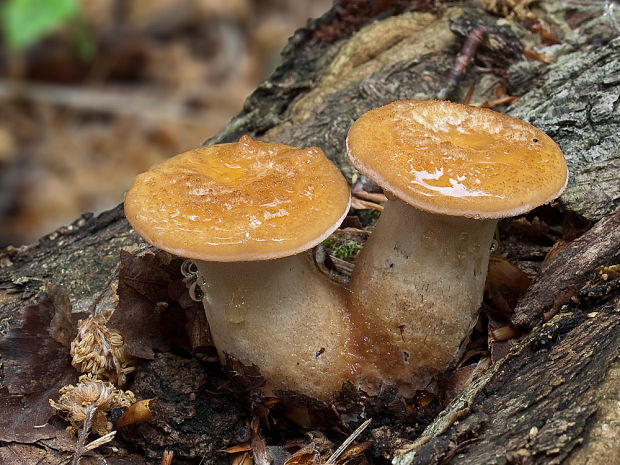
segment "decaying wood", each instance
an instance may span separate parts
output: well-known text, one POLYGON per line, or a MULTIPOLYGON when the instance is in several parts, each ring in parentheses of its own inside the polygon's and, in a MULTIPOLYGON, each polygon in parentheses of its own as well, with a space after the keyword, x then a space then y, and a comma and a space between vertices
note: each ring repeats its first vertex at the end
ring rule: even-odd
MULTIPOLYGON (((419 443, 410 451, 397 457, 394 464, 399 465, 453 463, 466 464, 495 463, 561 463, 583 441, 584 435, 591 427, 591 418, 597 410, 598 388, 604 380, 611 364, 617 361, 620 345, 618 335, 620 327, 620 306, 617 302, 596 308, 596 315, 590 318, 579 312, 562 314, 534 332, 525 343, 493 367, 491 376, 478 390, 464 409, 453 413, 449 426, 439 435, 419 443), (541 379, 547 380, 544 385, 539 384, 541 379)), ((608 458, 618 457, 617 449, 608 458)))
POLYGON ((140 245, 139 237, 128 226, 121 206, 97 216, 85 215, 70 225, 48 234, 34 244, 17 248, 9 247, 0 252, 0 332, 5 333, 8 328, 11 316, 20 308, 38 302, 48 282, 62 287, 67 293, 76 312, 88 310, 119 263, 121 249, 132 250, 140 245))
POLYGON ((576 293, 587 281, 596 279, 596 269, 601 266, 612 265, 620 263, 620 207, 598 223, 589 231, 569 244, 542 265, 540 273, 525 295, 519 302, 512 322, 515 326, 530 328, 542 320, 545 312, 556 311, 563 305, 567 304, 576 293))
MULTIPOLYGON (((491 16, 472 3, 445 4, 437 11, 384 10, 380 19, 369 17, 358 33, 342 27, 349 3, 345 1, 295 34, 283 52, 283 65, 249 97, 241 114, 208 143, 231 141, 246 133, 258 138, 302 146, 319 145, 351 181, 357 176, 345 158, 344 140, 351 122, 366 110, 402 98, 431 99, 447 82, 447 77, 465 35, 475 27, 484 26, 493 41, 481 44, 482 54, 464 76, 452 99, 458 102, 475 82, 472 104, 492 100, 494 84, 501 83, 520 98, 513 106, 496 108, 529 121, 550 133, 566 153, 572 178, 558 205, 569 213, 600 223, 548 262, 519 306, 515 324, 535 326, 566 288, 572 293, 548 323, 536 327, 518 347, 475 380, 414 443, 395 459, 397 465, 424 463, 584 463, 579 448, 595 447, 599 463, 614 463, 619 449, 604 447, 609 438, 619 437, 620 425, 613 420, 613 401, 604 408, 601 401, 620 400, 616 371, 608 370, 618 356, 620 316, 617 282, 598 283, 595 266, 618 263, 619 158, 620 41, 612 23, 604 16, 594 17, 572 29, 566 21, 568 2, 544 2, 546 10, 538 12, 564 31, 563 43, 540 50, 555 61, 550 64, 525 60, 520 51, 541 45, 540 37, 517 22, 491 16)), ((120 206, 97 217, 88 216, 41 239, 36 245, 0 250, 0 335, 20 322, 11 319, 22 306, 38 303, 48 281, 65 289, 76 312, 88 309, 119 262, 120 250, 133 250, 144 244, 128 226, 120 206)), ((153 428, 153 442, 162 441, 162 433, 153 428)), ((162 424, 160 430, 169 433, 175 426, 162 424)), ((215 463, 215 457, 209 455, 204 463, 215 463)))

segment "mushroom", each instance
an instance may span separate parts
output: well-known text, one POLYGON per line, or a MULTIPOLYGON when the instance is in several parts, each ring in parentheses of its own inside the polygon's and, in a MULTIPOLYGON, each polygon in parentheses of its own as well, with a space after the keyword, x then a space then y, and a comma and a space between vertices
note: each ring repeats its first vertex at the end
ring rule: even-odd
POLYGON ((487 109, 440 101, 397 101, 365 113, 352 126, 347 137, 347 149, 350 161, 358 170, 381 186, 389 198, 370 238, 357 258, 349 286, 351 319, 362 354, 367 360, 362 375, 367 386, 377 388, 382 384, 396 385, 405 396, 425 387, 433 376, 447 368, 457 360, 469 338, 477 317, 483 294, 491 243, 498 219, 524 213, 559 196, 567 183, 567 169, 561 150, 547 135, 527 123, 487 109))
POLYGON ((197 148, 167 160, 137 177, 126 195, 125 212, 130 223, 141 236, 156 247, 194 260, 203 294, 203 301, 213 340, 222 363, 230 355, 246 365, 256 365, 266 381, 265 392, 277 389, 297 391, 321 399, 327 399, 341 388, 343 381, 351 376, 351 355, 349 351, 350 325, 343 288, 334 284, 317 269, 311 257, 303 252, 320 243, 336 229, 347 214, 350 203, 349 185, 338 170, 317 147, 300 149, 280 144, 255 141, 243 135, 238 142, 197 148))

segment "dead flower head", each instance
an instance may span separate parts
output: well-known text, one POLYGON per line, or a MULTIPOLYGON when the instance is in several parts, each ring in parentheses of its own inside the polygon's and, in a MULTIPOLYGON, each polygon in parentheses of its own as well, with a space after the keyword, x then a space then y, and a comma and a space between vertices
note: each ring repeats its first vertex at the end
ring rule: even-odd
POLYGON ((123 407, 128 407, 136 402, 135 395, 130 391, 123 391, 116 388, 110 383, 96 379, 90 374, 80 376, 78 385, 69 385, 62 387, 59 391, 61 395, 60 399, 56 402, 50 398, 50 405, 60 413, 64 413, 65 418, 72 423, 75 428, 90 415, 94 415, 96 411, 99 415, 99 419, 105 419, 103 412, 116 408, 123 407))
POLYGON ((106 326, 109 317, 103 312, 99 312, 79 322, 77 335, 71 344, 72 365, 78 370, 84 373, 89 373, 98 378, 103 376, 121 386, 125 383, 127 374, 135 370, 135 367, 131 366, 131 359, 125 348, 123 336, 117 331, 106 326))

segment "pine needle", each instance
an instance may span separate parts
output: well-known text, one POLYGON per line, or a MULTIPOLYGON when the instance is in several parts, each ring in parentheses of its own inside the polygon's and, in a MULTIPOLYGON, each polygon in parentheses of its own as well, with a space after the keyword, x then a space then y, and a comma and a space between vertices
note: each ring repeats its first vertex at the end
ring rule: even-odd
POLYGON ((347 448, 366 428, 370 423, 372 419, 368 419, 357 428, 343 443, 328 459, 326 462, 326 465, 333 464, 338 458, 347 448))

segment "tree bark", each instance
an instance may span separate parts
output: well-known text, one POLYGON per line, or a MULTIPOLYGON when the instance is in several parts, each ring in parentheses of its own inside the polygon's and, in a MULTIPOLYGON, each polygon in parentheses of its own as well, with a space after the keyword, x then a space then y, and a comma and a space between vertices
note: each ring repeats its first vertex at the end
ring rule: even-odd
MULTIPOLYGON (((620 426, 617 421, 620 390, 617 370, 620 316, 618 276, 601 277, 596 268, 619 263, 620 148, 617 135, 620 128, 620 39, 610 12, 581 12, 567 2, 547 1, 535 13, 551 28, 560 44, 543 47, 541 36, 523 27, 526 22, 492 16, 475 2, 442 4, 434 9, 399 8, 400 2, 359 10, 359 2, 342 1, 326 14, 295 33, 284 50, 282 65, 247 100, 243 110, 223 131, 206 143, 230 142, 247 133, 261 139, 301 146, 318 145, 352 182, 357 175, 346 160, 344 144, 349 125, 365 111, 397 99, 433 99, 444 85, 466 34, 483 24, 488 33, 476 56, 476 64, 467 71, 450 99, 461 102, 471 84, 476 83, 472 104, 497 99, 492 87, 498 82, 520 98, 512 106, 495 108, 523 119, 548 132, 564 150, 570 170, 569 186, 554 208, 598 224, 545 265, 521 301, 516 324, 534 330, 515 350, 476 379, 435 421, 416 442, 404 447, 394 461, 398 465, 435 463, 615 463, 619 461, 620 426), (552 63, 525 59, 522 52, 537 47, 552 63), (588 462, 588 453, 597 460, 588 462)), ((89 309, 119 262, 120 250, 134 250, 144 244, 127 224, 121 205, 96 217, 87 215, 28 246, 0 250, 0 335, 19 323, 13 317, 20 308, 39 302, 48 282, 65 288, 75 312, 89 309)), ((409 3, 420 6, 437 4, 420 1, 409 3)))

